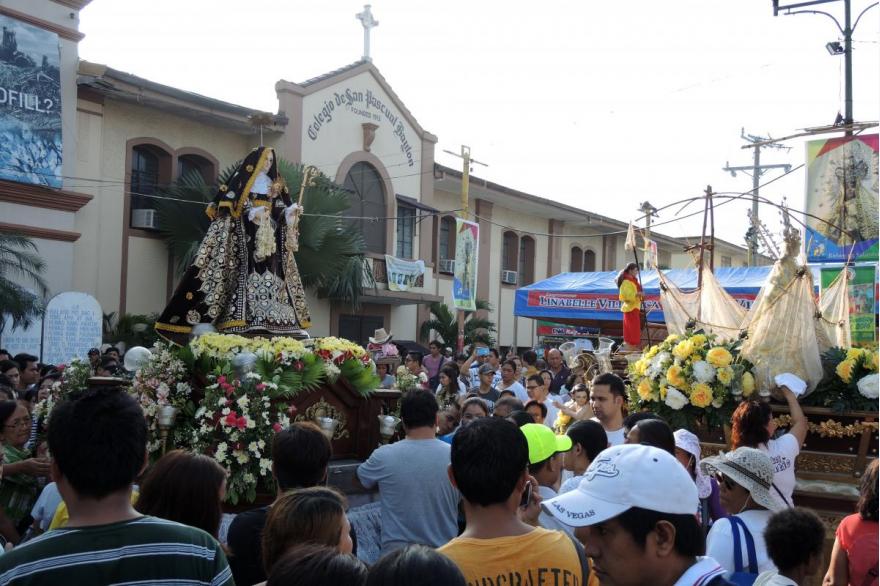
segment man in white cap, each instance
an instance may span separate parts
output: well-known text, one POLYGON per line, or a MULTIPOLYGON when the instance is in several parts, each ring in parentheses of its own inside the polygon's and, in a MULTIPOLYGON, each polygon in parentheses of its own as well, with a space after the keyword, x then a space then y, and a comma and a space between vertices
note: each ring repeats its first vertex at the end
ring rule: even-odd
POLYGON ((698 505, 697 488, 687 472, 669 453, 651 446, 631 444, 611 447, 600 453, 588 468, 581 483, 577 489, 543 502, 543 509, 562 523, 575 527, 575 534, 585 545, 586 554, 592 559, 594 571, 604 586, 728 586, 720 565, 712 559, 704 557, 705 543, 701 529, 694 514, 698 505))

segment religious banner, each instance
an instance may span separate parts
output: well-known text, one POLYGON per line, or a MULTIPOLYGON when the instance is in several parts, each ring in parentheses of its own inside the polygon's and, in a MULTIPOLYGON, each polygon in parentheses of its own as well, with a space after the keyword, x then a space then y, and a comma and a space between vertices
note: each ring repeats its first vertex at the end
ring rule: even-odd
POLYGON ((456 309, 467 311, 476 311, 477 266, 478 256, 479 224, 458 218, 456 218, 456 248, 453 285, 453 302, 456 309))
MULTIPOLYGON (((869 347, 873 346, 877 338, 876 324, 877 304, 877 279, 876 266, 856 266, 847 268, 851 272, 848 286, 849 294, 851 341, 852 346, 869 347)), ((823 290, 829 286, 837 276, 841 269, 842 268, 823 268, 821 272, 821 285, 823 290)))
POLYGON ((62 184, 62 132, 61 107, 60 50, 57 34, 1 14, 2 42, 0 46, 0 108, 4 114, 0 118, 0 179, 59 188, 62 184))
POLYGON ((400 259, 386 254, 385 257, 388 289, 392 291, 407 291, 414 286, 418 278, 424 274, 425 268, 424 260, 411 261, 400 259))
POLYGON ((874 134, 810 141, 806 143, 807 180, 805 205, 807 229, 804 241, 808 262, 878 261, 878 135, 874 134))
POLYGON ((647 269, 656 269, 658 266, 658 249, 657 242, 649 239, 644 239, 645 244, 644 251, 644 262, 643 266, 647 269))
POLYGON ((85 293, 71 291, 58 294, 50 300, 46 307, 43 323, 42 348, 41 362, 49 364, 67 364, 74 356, 86 360, 88 349, 101 346, 103 315, 100 305, 94 297, 85 293))

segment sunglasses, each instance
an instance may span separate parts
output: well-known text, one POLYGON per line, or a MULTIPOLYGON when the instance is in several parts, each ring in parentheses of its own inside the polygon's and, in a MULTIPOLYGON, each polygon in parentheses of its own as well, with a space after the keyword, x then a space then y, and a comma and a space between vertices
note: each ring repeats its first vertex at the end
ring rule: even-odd
POLYGON ((732 480, 721 473, 717 471, 714 476, 719 485, 724 485, 727 490, 732 490, 739 485, 732 480))

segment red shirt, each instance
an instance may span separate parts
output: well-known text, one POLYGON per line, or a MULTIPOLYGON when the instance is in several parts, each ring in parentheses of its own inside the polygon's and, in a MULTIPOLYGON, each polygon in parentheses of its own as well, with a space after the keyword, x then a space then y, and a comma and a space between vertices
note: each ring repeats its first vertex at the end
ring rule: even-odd
POLYGON ((873 586, 877 586, 878 582, 877 574, 878 566, 878 521, 864 521, 858 513, 846 517, 841 521, 836 531, 836 537, 841 547, 847 554, 848 563, 849 583, 855 585, 869 584, 873 586), (873 581, 866 581, 866 576, 873 570, 873 581))

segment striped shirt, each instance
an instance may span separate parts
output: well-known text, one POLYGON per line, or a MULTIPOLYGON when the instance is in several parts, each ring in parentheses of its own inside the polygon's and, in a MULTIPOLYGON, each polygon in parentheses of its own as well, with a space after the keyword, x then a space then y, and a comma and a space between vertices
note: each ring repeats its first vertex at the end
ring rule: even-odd
POLYGON ((154 517, 144 516, 136 519, 106 525, 61 529, 48 532, 0 556, 0 585, 51 585, 66 584, 134 586, 147 585, 202 586, 234 586, 232 575, 221 547, 214 538, 202 530, 154 517))

